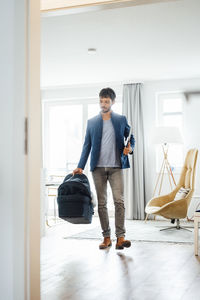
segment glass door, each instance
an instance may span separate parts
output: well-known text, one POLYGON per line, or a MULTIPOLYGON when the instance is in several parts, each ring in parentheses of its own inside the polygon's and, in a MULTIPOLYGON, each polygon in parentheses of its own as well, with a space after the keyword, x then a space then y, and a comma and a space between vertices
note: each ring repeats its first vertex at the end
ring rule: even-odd
POLYGON ((48 103, 44 112, 44 143, 43 141, 44 147, 44 184, 45 210, 46 222, 48 225, 52 217, 56 223, 58 214, 57 209, 57 189, 67 174, 71 173, 76 166, 79 160, 82 146, 83 126, 83 104, 77 104, 73 105, 67 104, 56 104, 48 103))

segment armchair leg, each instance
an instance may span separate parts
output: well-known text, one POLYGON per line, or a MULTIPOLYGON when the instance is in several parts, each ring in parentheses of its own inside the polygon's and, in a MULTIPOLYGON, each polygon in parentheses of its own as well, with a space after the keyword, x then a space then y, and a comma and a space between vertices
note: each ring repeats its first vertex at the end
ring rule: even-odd
POLYGON ((146 214, 145 222, 145 224, 148 219, 149 214, 146 214))
POLYGON ((192 231, 184 227, 181 227, 180 225, 180 221, 178 218, 176 221, 176 226, 172 226, 161 229, 159 230, 162 231, 166 230, 175 229, 180 230, 181 229, 186 230, 190 232, 192 232, 192 231))
MULTIPOLYGON (((145 224, 148 219, 149 214, 146 214, 145 222, 145 224)), ((156 215, 154 215, 153 218, 153 220, 156 220, 156 215)))

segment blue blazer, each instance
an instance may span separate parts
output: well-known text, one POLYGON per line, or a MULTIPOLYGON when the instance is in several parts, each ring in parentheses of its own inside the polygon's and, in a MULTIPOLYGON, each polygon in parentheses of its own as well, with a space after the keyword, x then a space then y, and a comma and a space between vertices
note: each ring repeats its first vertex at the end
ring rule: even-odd
MULTIPOLYGON (((84 169, 89 155, 91 150, 90 165, 90 170, 93 171, 97 165, 99 157, 101 144, 103 124, 103 120, 100 112, 100 114, 88 120, 86 132, 85 139, 81 155, 80 160, 78 164, 78 168, 84 169)), ((129 136, 130 126, 128 125, 126 117, 113 112, 111 112, 111 120, 114 128, 116 140, 116 146, 118 147, 121 159, 121 169, 129 168, 130 166, 129 162, 128 155, 123 155, 123 150, 125 146, 124 143, 128 136, 129 136)), ((133 150, 135 144, 135 140, 132 134, 131 136, 130 143, 133 150)))

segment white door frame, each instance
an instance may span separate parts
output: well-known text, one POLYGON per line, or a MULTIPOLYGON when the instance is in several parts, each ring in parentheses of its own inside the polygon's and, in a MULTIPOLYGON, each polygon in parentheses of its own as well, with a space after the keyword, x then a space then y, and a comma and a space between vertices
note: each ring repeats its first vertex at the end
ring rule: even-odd
POLYGON ((40 300, 40 217, 40 182, 42 162, 41 117, 40 85, 40 0, 28 0, 27 11, 27 38, 26 42, 27 64, 27 78, 26 85, 27 89, 26 96, 27 101, 25 106, 27 120, 28 130, 27 151, 25 165, 25 223, 25 299, 40 300))

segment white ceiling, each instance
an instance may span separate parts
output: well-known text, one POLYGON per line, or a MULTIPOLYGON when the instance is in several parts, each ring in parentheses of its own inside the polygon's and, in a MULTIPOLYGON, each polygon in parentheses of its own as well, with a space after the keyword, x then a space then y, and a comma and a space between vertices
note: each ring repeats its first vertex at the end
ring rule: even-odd
POLYGON ((42 86, 51 86, 103 82, 140 81, 159 79, 184 78, 200 77, 200 0, 181 0, 173 2, 156 3, 152 4, 85 12, 74 14, 68 14, 60 16, 55 16, 43 15, 42 20, 41 51, 41 82, 42 86), (88 55, 87 50, 90 47, 98 49, 96 55, 88 55))

